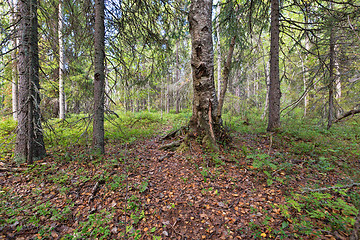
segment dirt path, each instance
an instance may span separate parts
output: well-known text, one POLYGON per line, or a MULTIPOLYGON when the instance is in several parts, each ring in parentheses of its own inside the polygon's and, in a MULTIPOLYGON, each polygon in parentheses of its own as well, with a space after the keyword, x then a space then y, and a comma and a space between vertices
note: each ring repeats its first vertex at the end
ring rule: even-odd
MULTIPOLYGON (((297 231, 292 229, 290 220, 284 216, 285 195, 289 193, 289 189, 295 190, 306 184, 305 172, 310 170, 306 168, 298 168, 294 177, 286 179, 286 175, 290 175, 293 168, 270 171, 271 177, 266 177, 264 169, 256 169, 252 160, 245 157, 250 152, 258 152, 259 158, 263 152, 275 156, 277 150, 272 148, 269 139, 254 135, 236 135, 233 145, 217 153, 205 153, 195 142, 187 153, 170 152, 159 150, 160 145, 166 143, 153 138, 137 142, 127 146, 114 143, 108 144, 107 153, 104 158, 95 158, 88 154, 88 147, 74 146, 69 153, 61 152, 54 153, 21 173, 0 172, 1 200, 2 208, 1 215, 0 239, 75 239, 106 239, 165 239, 235 239, 276 238, 278 232, 286 228, 282 235, 297 231), (127 234, 123 236, 126 228, 127 234)), ((336 173, 318 177, 331 184, 337 181, 336 173)), ((320 239, 309 235, 306 239, 320 239)))
MULTIPOLYGON (((177 239, 248 239, 258 234, 266 234, 266 229, 253 229, 257 225, 264 221, 277 225, 281 225, 282 219, 278 216, 279 210, 273 203, 283 204, 284 199, 280 191, 276 186, 270 187, 265 184, 254 183, 254 174, 248 170, 246 165, 242 167, 234 160, 245 163, 244 159, 233 156, 233 160, 228 160, 229 156, 220 155, 214 164, 214 156, 202 153, 200 149, 194 149, 186 155, 158 150, 160 143, 153 139, 139 144, 129 149, 128 162, 139 157, 143 166, 139 169, 138 174, 129 177, 129 181, 140 183, 142 179, 148 179, 148 186, 146 190, 138 195, 139 199, 144 210, 146 221, 140 221, 138 228, 144 230, 149 230, 153 227, 160 229, 159 234, 166 238, 177 239)), ((122 217, 122 221, 126 220, 122 217)))

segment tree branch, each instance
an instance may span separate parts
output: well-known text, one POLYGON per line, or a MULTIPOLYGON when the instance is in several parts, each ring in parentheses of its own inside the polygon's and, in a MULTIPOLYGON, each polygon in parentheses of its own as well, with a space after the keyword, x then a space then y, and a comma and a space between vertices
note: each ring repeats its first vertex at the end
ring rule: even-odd
POLYGON ((344 114, 344 115, 335 120, 334 123, 336 123, 340 121, 345 118, 350 117, 348 116, 352 116, 356 114, 360 113, 360 109, 356 109, 358 110, 352 110, 345 113, 344 114))

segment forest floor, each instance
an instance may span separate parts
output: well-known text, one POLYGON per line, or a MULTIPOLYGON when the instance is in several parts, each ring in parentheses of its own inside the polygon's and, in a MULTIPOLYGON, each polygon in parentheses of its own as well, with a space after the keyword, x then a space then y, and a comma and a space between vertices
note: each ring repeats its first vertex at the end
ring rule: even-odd
POLYGON ((53 147, 46 158, 31 165, 17 165, 6 159, 1 160, 0 185, 0 198, 1 202, 0 219, 0 239, 349 239, 357 212, 356 206, 360 200, 355 169, 360 169, 359 155, 350 154, 332 160, 331 156, 337 156, 339 149, 328 149, 321 152, 314 152, 315 142, 311 151, 305 149, 309 141, 289 134, 246 133, 232 132, 233 142, 224 146, 216 153, 203 149, 195 140, 185 152, 158 150, 161 146, 180 138, 161 140, 161 136, 169 129, 165 126, 161 135, 152 136, 126 144, 120 141, 112 141, 107 144, 106 156, 97 156, 89 153, 88 147, 81 145, 73 145, 64 150, 61 146, 53 147), (319 189, 322 187, 333 187, 333 189, 319 189), (319 191, 310 191, 315 188, 319 191))

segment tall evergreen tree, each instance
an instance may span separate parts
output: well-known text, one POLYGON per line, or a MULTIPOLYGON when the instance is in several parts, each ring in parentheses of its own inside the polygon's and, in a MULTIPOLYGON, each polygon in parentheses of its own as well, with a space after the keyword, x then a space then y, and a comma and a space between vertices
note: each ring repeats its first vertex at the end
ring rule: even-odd
POLYGON ((18 9, 20 14, 19 31, 20 32, 19 45, 18 66, 19 72, 19 105, 18 124, 15 151, 15 158, 20 161, 26 160, 29 164, 33 163, 33 159, 39 159, 45 156, 45 147, 43 139, 43 132, 40 119, 40 98, 39 91, 40 87, 39 80, 39 68, 38 45, 38 37, 37 6, 37 0, 23 0, 18 2, 18 9))
POLYGON ((281 93, 280 89, 279 68, 279 0, 271 0, 271 35, 270 58, 270 74, 269 97, 269 109, 268 124, 267 131, 274 131, 280 127, 280 103, 281 93))
POLYGON ((93 146, 94 150, 102 154, 105 152, 104 144, 104 114, 105 80, 105 29, 104 20, 105 16, 104 11, 105 7, 104 0, 96 0, 95 3, 95 49, 94 56, 95 62, 94 85, 94 106, 93 129, 93 146))

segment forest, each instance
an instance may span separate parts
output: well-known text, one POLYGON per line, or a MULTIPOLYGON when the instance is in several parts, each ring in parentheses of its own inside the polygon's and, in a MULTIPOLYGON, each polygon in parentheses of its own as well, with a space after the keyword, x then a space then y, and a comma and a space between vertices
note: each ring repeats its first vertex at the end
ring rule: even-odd
POLYGON ((299 239, 360 240, 360 73, 360 33, 360 0, 354 0, 32 0, 0 0, 0 239, 212 239, 299 239))

